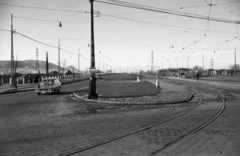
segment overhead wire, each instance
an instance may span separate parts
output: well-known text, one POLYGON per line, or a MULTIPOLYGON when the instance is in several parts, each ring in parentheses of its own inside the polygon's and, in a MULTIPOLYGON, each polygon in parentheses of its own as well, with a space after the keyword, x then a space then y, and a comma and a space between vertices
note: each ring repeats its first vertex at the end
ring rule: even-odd
MULTIPOLYGON (((44 45, 47 46, 57 49, 58 49, 58 47, 45 43, 32 38, 25 35, 21 33, 15 31, 15 33, 26 38, 36 42, 44 45)), ((70 54, 74 55, 78 55, 79 54, 73 53, 71 52, 62 48, 59 48, 62 50, 70 54)), ((80 54, 81 57, 87 60, 90 60, 86 58, 81 55, 80 54)))
MULTIPOLYGON (((193 18, 207 20, 208 18, 205 16, 203 16, 195 14, 186 13, 182 12, 178 12, 165 9, 157 8, 146 6, 136 4, 132 3, 117 1, 117 4, 116 1, 111 2, 107 2, 99 0, 95 0, 95 2, 103 3, 108 4, 119 6, 131 8, 133 8, 137 9, 150 11, 155 12, 163 13, 168 14, 181 16, 193 18)), ((232 23, 236 23, 240 24, 240 21, 232 20, 217 18, 209 18, 209 20, 215 21, 218 22, 232 23)))
POLYGON ((85 11, 70 10, 64 9, 49 8, 39 7, 27 6, 23 6, 10 4, 6 4, 0 3, 0 5, 10 7, 17 7, 22 8, 37 9, 42 10, 57 11, 67 12, 80 13, 85 13, 85 11))
POLYGON ((58 21, 46 20, 40 19, 30 18, 17 16, 12 16, 15 18, 25 19, 29 20, 40 21, 51 22, 55 23, 59 23, 61 21, 58 21))
POLYGON ((11 32, 11 30, 4 29, 0 29, 0 31, 4 31, 11 32))

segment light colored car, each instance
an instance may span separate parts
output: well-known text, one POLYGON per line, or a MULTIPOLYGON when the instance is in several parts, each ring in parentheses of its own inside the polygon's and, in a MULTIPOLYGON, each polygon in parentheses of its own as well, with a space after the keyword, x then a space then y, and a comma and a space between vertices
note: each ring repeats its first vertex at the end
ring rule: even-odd
POLYGON ((36 86, 36 90, 35 91, 39 96, 40 94, 41 93, 49 93, 53 94, 55 93, 59 93, 61 88, 61 83, 58 78, 47 78, 43 79, 43 82, 40 82, 38 86, 36 86))

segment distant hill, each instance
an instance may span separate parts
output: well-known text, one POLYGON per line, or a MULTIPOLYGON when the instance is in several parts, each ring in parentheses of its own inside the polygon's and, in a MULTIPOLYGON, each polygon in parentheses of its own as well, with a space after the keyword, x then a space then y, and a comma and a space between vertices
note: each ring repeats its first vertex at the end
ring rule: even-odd
MULTIPOLYGON (((23 74, 31 73, 35 73, 36 71, 36 61, 34 60, 26 60, 22 61, 19 61, 19 65, 17 72, 23 74)), ((4 61, 0 61, 0 74, 6 73, 6 74, 11 72, 11 65, 10 61, 6 61, 2 60, 4 61)), ((39 67, 40 73, 45 73, 46 71, 46 61, 39 61, 39 67)), ((54 71, 58 71, 58 65, 57 65, 53 63, 49 63, 49 72, 54 71)), ((68 70, 76 72, 78 71, 75 67, 71 66, 67 66, 66 68, 65 66, 65 73, 68 70)))

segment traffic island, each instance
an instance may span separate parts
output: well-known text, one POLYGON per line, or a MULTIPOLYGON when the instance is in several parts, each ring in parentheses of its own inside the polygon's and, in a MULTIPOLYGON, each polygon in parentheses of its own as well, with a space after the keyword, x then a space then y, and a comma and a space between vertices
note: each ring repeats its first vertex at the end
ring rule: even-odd
POLYGON ((142 82, 132 81, 127 80, 129 81, 124 80, 126 81, 105 81, 104 83, 98 84, 97 85, 97 92, 99 96, 97 100, 88 99, 88 90, 84 89, 85 90, 79 90, 75 91, 73 95, 78 98, 85 101, 109 104, 132 105, 147 105, 145 104, 151 105, 162 104, 187 102, 188 101, 193 97, 193 93, 189 90, 179 85, 180 86, 173 84, 167 82, 161 81, 161 92, 157 95, 155 86, 151 80, 149 81, 146 80, 142 82))

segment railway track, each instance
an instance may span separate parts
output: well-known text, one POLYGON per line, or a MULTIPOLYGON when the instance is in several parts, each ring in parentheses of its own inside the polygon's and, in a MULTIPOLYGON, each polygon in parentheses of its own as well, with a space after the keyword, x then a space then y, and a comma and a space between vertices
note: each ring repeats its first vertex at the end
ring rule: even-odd
MULTIPOLYGON (((195 133, 199 131, 208 125, 212 122, 224 111, 226 104, 224 97, 219 93, 212 90, 210 95, 209 91, 198 91, 194 90, 194 97, 191 101, 184 103, 168 105, 150 106, 152 105, 137 106, 125 112, 129 114, 144 111, 155 110, 155 114, 148 113, 148 115, 134 119, 132 119, 131 123, 135 123, 138 127, 137 129, 131 128, 129 126, 128 130, 124 129, 115 129, 115 133, 108 133, 113 136, 107 136, 104 138, 96 139, 96 143, 93 139, 92 144, 84 146, 71 148, 66 150, 60 154, 64 156, 77 155, 82 155, 80 156, 89 155, 105 155, 103 156, 112 155, 149 155, 154 156, 159 154, 165 150, 175 145, 195 133)), ((119 111, 118 114, 121 113, 120 115, 127 115, 119 111)), ((101 135, 100 132, 95 135, 101 135)))

